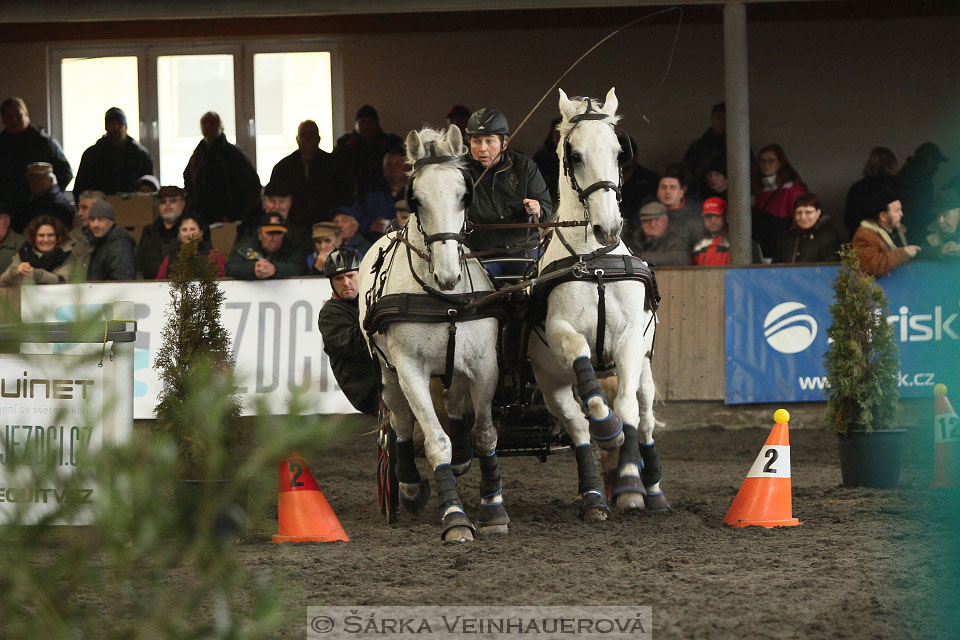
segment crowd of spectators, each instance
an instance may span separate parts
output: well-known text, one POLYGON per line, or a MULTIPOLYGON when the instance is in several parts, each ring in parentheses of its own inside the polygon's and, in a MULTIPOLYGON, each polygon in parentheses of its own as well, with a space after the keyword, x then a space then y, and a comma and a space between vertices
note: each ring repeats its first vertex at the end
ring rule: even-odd
MULTIPOLYGON (((183 172, 184 187, 160 185, 148 150, 127 134, 126 113, 114 106, 104 113, 104 134, 82 154, 71 197, 61 189, 75 177, 59 143, 31 121, 27 105, 18 97, 0 103, 4 128, 0 136, 0 284, 167 278, 183 243, 196 236, 223 276, 251 280, 323 274, 325 257, 341 246, 362 256, 391 224, 403 224, 410 213, 404 198, 409 167, 400 137, 382 130, 376 109, 365 104, 356 112, 353 130, 338 138, 331 154, 321 150, 319 126, 311 119, 298 124, 295 150, 275 165, 265 186, 244 151, 228 141, 219 115, 211 111, 201 116, 199 141, 183 172), (134 236, 119 224, 107 196, 133 192, 153 194, 155 219, 134 236), (210 244, 210 225, 235 225, 237 240, 225 256, 210 244)), ((891 149, 876 146, 870 153, 861 178, 848 190, 841 234, 779 144, 764 145, 752 160, 753 228, 754 256, 767 263, 835 262, 842 237, 851 237, 866 270, 879 276, 919 255, 934 258, 960 258, 960 195, 954 190, 936 191, 933 178, 940 165, 949 160, 934 143, 922 143, 901 167, 891 149)), ((680 162, 667 165, 660 174, 639 164, 634 140, 621 134, 623 240, 633 252, 655 265, 729 265, 725 108, 722 102, 711 108, 709 127, 689 145, 680 162)), ((463 105, 452 106, 445 120, 461 128, 468 151, 463 159, 476 180, 491 163, 507 162, 518 181, 478 188, 470 215, 482 219, 504 219, 496 199, 523 204, 519 214, 549 218, 558 203, 559 163, 556 152, 559 136, 554 119, 534 160, 503 146, 510 133, 506 118, 493 108, 471 112, 463 105)), ((492 240, 479 231, 472 236, 474 250, 511 249, 511 238, 492 240)))

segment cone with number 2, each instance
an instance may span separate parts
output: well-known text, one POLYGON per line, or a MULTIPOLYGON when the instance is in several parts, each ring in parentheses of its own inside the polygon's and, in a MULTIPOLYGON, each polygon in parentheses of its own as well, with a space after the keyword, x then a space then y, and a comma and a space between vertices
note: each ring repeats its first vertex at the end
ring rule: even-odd
POLYGON ((723 522, 734 527, 757 526, 767 527, 792 526, 803 524, 796 518, 792 517, 792 504, 789 437, 789 413, 783 408, 774 413, 775 424, 764 446, 754 462, 726 515, 723 522))
POLYGON ((280 461, 279 474, 278 533, 272 537, 272 542, 307 542, 350 541, 298 451, 293 451, 287 458, 280 461))
POLYGON ((960 427, 957 414, 946 396, 947 388, 944 384, 940 383, 934 386, 935 402, 934 443, 934 480, 930 483, 931 488, 954 488, 958 486, 958 453, 960 453, 960 442, 958 442, 958 431, 960 427))

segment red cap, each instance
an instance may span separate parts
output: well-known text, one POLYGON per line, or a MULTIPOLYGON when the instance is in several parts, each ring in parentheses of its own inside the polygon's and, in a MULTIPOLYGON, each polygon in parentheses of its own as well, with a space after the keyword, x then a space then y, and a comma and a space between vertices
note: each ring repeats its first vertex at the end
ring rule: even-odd
POLYGON ((728 209, 726 201, 718 197, 711 197, 704 202, 702 208, 702 214, 705 215, 709 214, 726 215, 728 209))

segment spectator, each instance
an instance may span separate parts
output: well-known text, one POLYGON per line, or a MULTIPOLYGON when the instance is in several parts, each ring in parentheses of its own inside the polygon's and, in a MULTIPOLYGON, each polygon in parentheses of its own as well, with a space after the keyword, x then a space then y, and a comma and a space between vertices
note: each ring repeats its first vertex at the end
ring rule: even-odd
POLYGON ((710 197, 703 203, 702 212, 705 229, 709 235, 695 243, 692 251, 694 264, 700 266, 726 265, 730 264, 730 247, 728 237, 728 228, 726 217, 728 210, 727 203, 719 197, 710 197))
POLYGON ((863 170, 863 178, 852 185, 848 191, 845 212, 845 225, 851 236, 855 233, 861 221, 872 217, 874 212, 871 211, 872 204, 880 192, 886 190, 899 191, 899 181, 897 177, 898 162, 893 152, 885 147, 878 146, 872 149, 863 170))
POLYGON ((874 204, 871 209, 877 211, 872 218, 862 221, 852 240, 852 247, 858 251, 861 265, 865 272, 875 276, 885 275, 916 256, 921 251, 918 245, 907 245, 901 222, 904 215, 901 202, 897 193, 891 190, 886 190, 877 194, 874 204))
POLYGON ((936 222, 929 227, 925 242, 926 246, 930 248, 930 257, 960 259, 960 215, 960 196, 956 192, 942 191, 938 195, 934 208, 937 217, 936 222))
POLYGON ((797 197, 795 208, 794 222, 782 236, 778 239, 774 256, 774 262, 785 263, 807 263, 839 261, 838 253, 841 242, 831 227, 829 216, 822 215, 820 200, 816 194, 806 193, 797 197))
POLYGON ((176 186, 164 186, 158 191, 155 202, 155 208, 158 214, 157 219, 149 225, 144 226, 136 254, 136 268, 138 276, 150 280, 159 278, 158 271, 165 258, 178 247, 179 229, 179 219, 185 208, 185 201, 183 190, 176 186))
POLYGON ((668 212, 672 234, 682 238, 689 247, 703 237, 704 229, 700 211, 700 204, 692 199, 688 199, 686 193, 689 182, 689 175, 682 164, 668 165, 659 181, 657 191, 657 201, 665 206, 668 212))
POLYGON ((708 187, 706 176, 711 166, 719 161, 725 161, 726 155, 725 106, 724 101, 713 105, 710 120, 711 124, 700 138, 691 143, 683 158, 683 163, 691 175, 689 190, 690 194, 705 197, 711 193, 708 187))
POLYGON ((89 211, 89 228, 85 232, 92 248, 87 271, 87 281, 127 281, 135 279, 135 240, 126 229, 115 224, 115 215, 112 205, 105 199, 93 201, 89 211))
POLYGON ((338 383, 345 396, 358 411, 371 416, 378 416, 380 375, 379 366, 371 356, 359 323, 359 296, 358 273, 360 259, 356 253, 346 248, 339 248, 328 256, 324 264, 324 273, 329 278, 332 290, 331 298, 324 303, 318 318, 318 327, 323 338, 324 352, 329 356, 331 368, 338 383))
POLYGON ((154 174, 153 163, 147 150, 127 134, 127 120, 123 111, 115 106, 106 111, 104 124, 106 132, 95 144, 84 151, 77 174, 73 192, 82 192, 88 190, 99 190, 108 195, 119 193, 127 193, 136 191, 140 176, 154 174))
POLYGON ((24 236, 16 232, 11 229, 11 218, 8 212, 8 206, 4 203, 0 203, 0 273, 10 265, 12 260, 25 241, 24 236))
MULTIPOLYGON (((472 113, 467 125, 469 151, 463 158, 467 164, 467 173, 476 184, 473 201, 467 212, 467 219, 475 224, 494 223, 526 223, 529 218, 545 221, 551 218, 553 210, 548 188, 535 163, 528 157, 503 147, 509 140, 509 124, 504 114, 494 109, 485 108, 472 113), (485 171, 483 179, 476 183, 485 171)), ((500 231, 475 230, 470 236, 470 246, 474 251, 498 250, 490 258, 526 258, 530 250, 530 238, 536 243, 537 235, 524 229, 500 231)), ((519 262, 491 262, 484 265, 493 276, 523 275, 527 265, 519 262)))
POLYGON ((69 238, 73 244, 73 253, 85 262, 92 251, 89 234, 85 232, 89 229, 89 211, 95 201, 105 199, 106 195, 99 191, 89 190, 76 195, 77 209, 73 228, 69 233, 69 238))
POLYGON ((635 154, 638 145, 630 136, 620 136, 621 144, 621 152, 618 160, 622 170, 622 180, 620 210, 625 223, 624 235, 629 235, 639 228, 638 214, 642 203, 655 199, 659 183, 660 176, 653 171, 639 164, 635 154))
POLYGON ((940 164, 948 161, 935 143, 925 142, 918 147, 912 156, 908 157, 899 174, 900 192, 904 208, 911 215, 910 230, 919 237, 925 233, 928 226, 935 222, 934 206, 935 202, 935 192, 933 180, 940 164))
POLYGON ((140 193, 155 194, 160 190, 160 184, 158 178, 152 175, 143 175, 138 180, 136 191, 140 193))
POLYGON ((306 272, 304 255, 295 248, 292 241, 287 238, 287 228, 283 216, 278 213, 265 213, 260 221, 256 236, 239 238, 232 249, 225 270, 228 277, 245 280, 287 278, 302 275, 306 272))
POLYGON ((333 153, 352 174, 356 185, 356 196, 361 199, 366 193, 375 188, 382 178, 382 160, 385 153, 392 149, 403 149, 403 142, 398 136, 381 131, 378 115, 375 109, 369 105, 364 105, 356 112, 354 131, 343 135, 337 141, 333 153))
POLYGON ((362 258, 371 245, 370 241, 366 239, 363 235, 359 233, 359 222, 355 216, 351 207, 340 207, 335 210, 333 217, 333 222, 337 224, 340 230, 340 246, 353 250, 362 258))
POLYGON ((179 256, 180 248, 189 241, 195 239, 199 240, 198 251, 199 255, 207 254, 209 260, 215 262, 218 267, 217 277, 222 278, 225 274, 225 261, 223 256, 211 245, 210 241, 205 238, 208 234, 202 220, 197 216, 189 212, 182 215, 177 222, 177 243, 174 249, 164 257, 156 275, 157 281, 169 278, 173 267, 179 256))
POLYGON ((560 138, 560 134, 557 127, 562 120, 559 116, 552 120, 546 137, 541 147, 536 153, 533 158, 548 188, 554 208, 559 202, 559 193, 558 186, 560 171, 559 157, 557 151, 560 138))
POLYGON ((186 198, 191 210, 204 218, 206 223, 235 221, 242 219, 245 213, 257 204, 261 186, 256 170, 242 150, 227 141, 219 115, 212 111, 204 114, 200 120, 202 139, 195 149, 183 173, 186 198))
POLYGON ((0 199, 11 209, 6 213, 11 213, 26 204, 31 197, 26 177, 28 164, 38 162, 47 162, 52 166, 58 185, 66 189, 73 177, 72 169, 59 143, 40 128, 31 122, 26 104, 21 98, 12 97, 3 101, 0 107, 4 128, 0 135, 0 199))
POLYGON ((289 185, 281 180, 269 182, 264 188, 260 205, 256 207, 246 216, 244 221, 238 229, 238 237, 255 237, 261 220, 265 214, 275 213, 281 216, 288 231, 287 235, 288 241, 293 242, 297 249, 305 254, 309 252, 310 238, 308 228, 288 221, 293 202, 292 190, 289 185))
POLYGON ((446 116, 447 127, 452 124, 457 126, 461 131, 461 135, 465 137, 466 135, 466 125, 471 114, 470 110, 465 106, 461 104, 456 104, 451 107, 446 116))
POLYGON ((57 184, 52 165, 45 162, 38 162, 29 164, 27 172, 27 180, 31 194, 30 198, 13 217, 12 224, 16 231, 22 231, 33 218, 42 215, 51 215, 59 219, 66 229, 72 225, 74 214, 74 207, 62 192, 57 184))
POLYGON ((655 266, 688 265, 692 263, 690 246, 686 239, 670 231, 671 223, 666 206, 659 202, 651 202, 641 208, 639 214, 640 229, 624 240, 631 252, 655 266))
POLYGON ((360 231, 369 241, 374 242, 385 232, 389 222, 395 218, 398 209, 407 209, 405 194, 408 173, 411 168, 401 150, 393 150, 386 153, 383 160, 384 179, 376 190, 370 192, 353 205, 353 212, 360 225, 360 231))
POLYGON ((728 200, 728 182, 726 162, 725 158, 719 158, 712 161, 709 166, 706 175, 707 190, 703 193, 709 197, 717 197, 723 199, 726 203, 728 200))
POLYGON ((49 215, 41 215, 31 220, 25 231, 26 240, 0 277, 0 284, 6 285, 25 284, 54 284, 83 279, 83 266, 72 253, 72 246, 66 228, 57 217, 49 215))
POLYGON ((332 251, 340 246, 340 228, 335 222, 318 222, 312 226, 312 238, 315 250, 307 256, 306 261, 309 275, 323 275, 325 260, 332 251))
POLYGON ((320 136, 318 125, 313 120, 304 120, 298 127, 297 143, 298 149, 278 162, 273 168, 270 179, 271 184, 281 182, 290 186, 292 203, 287 222, 307 229, 315 222, 324 221, 329 210, 336 206, 350 204, 353 200, 354 188, 353 179, 348 170, 342 166, 340 159, 319 148, 320 136))
POLYGON ((796 197, 807 192, 807 188, 787 158, 781 146, 777 144, 770 144, 761 149, 757 162, 754 167, 754 180, 753 239, 759 243, 764 256, 773 256, 777 240, 788 227, 794 215, 796 197))

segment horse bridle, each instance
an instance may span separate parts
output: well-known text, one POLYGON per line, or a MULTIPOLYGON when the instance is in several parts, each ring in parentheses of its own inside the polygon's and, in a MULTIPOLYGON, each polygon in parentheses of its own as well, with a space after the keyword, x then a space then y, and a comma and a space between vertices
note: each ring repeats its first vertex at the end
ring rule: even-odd
MULTIPOLYGON (((408 180, 405 192, 407 204, 411 214, 418 214, 421 203, 414 195, 413 187, 415 178, 419 170, 428 165, 435 164, 444 164, 455 163, 459 161, 458 156, 429 156, 416 161, 413 170, 408 180)), ((436 233, 428 235, 424 233, 419 215, 417 215, 416 222, 418 230, 423 236, 428 252, 431 243, 439 241, 453 240, 462 245, 465 241, 466 229, 466 215, 464 215, 464 223, 459 233, 449 232, 436 233)), ((463 199, 464 211, 472 204, 474 188, 472 179, 461 170, 467 189, 463 199)))
MULTIPOLYGON (((569 141, 569 136, 579 123, 586 120, 601 121, 608 119, 608 115, 593 110, 593 100, 588 98, 586 111, 571 118, 568 122, 573 125, 564 137, 563 142, 564 153, 563 162, 564 175, 567 177, 572 188, 577 194, 584 209, 585 217, 588 209, 587 200, 588 196, 599 190, 609 190, 615 192, 618 204, 622 198, 621 191, 623 179, 621 167, 619 171, 618 184, 608 180, 598 181, 585 188, 581 188, 576 178, 574 168, 570 159, 572 148, 569 141)), ((617 129, 613 123, 609 123, 612 128, 617 129)))

